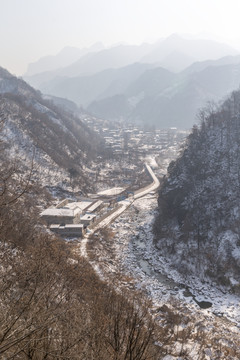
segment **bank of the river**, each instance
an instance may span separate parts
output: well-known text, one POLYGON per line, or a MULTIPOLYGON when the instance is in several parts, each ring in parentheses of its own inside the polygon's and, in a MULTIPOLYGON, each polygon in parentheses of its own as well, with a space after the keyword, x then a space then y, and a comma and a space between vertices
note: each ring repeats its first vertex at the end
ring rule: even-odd
MULTIPOLYGON (((190 320, 190 328, 198 332, 204 330, 205 336, 213 341, 220 339, 231 347, 240 348, 239 309, 239 299, 231 295, 224 294, 209 284, 202 284, 195 279, 184 279, 175 271, 171 267, 167 260, 159 257, 152 243, 152 234, 151 229, 157 202, 156 194, 146 196, 136 201, 109 226, 111 230, 107 237, 100 234, 94 237, 88 242, 87 249, 89 259, 96 270, 103 279, 112 281, 115 287, 126 287, 132 290, 136 289, 146 294, 148 298, 152 300, 152 313, 164 324, 162 309, 166 307, 174 310, 176 314, 187 315, 190 320)), ((188 359, 196 359, 194 355, 188 359)), ((223 356, 218 359, 228 359, 223 356)), ((229 359, 238 359, 237 356, 229 359)))
POLYGON ((146 289, 156 304, 157 305, 172 296, 191 305, 206 309, 207 313, 220 316, 224 316, 240 326, 240 299, 235 295, 224 293, 213 284, 207 282, 203 283, 188 274, 184 277, 174 270, 170 263, 159 255, 152 243, 152 237, 151 227, 157 202, 156 196, 148 196, 134 202, 133 206, 124 213, 112 224, 112 228, 115 232, 112 248, 115 255, 116 264, 129 275, 133 276, 139 280, 138 286, 146 289))

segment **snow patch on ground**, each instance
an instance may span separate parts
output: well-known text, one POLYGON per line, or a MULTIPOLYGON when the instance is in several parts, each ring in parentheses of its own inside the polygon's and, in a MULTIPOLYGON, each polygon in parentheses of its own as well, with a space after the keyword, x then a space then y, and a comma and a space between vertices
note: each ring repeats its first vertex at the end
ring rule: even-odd
POLYGON ((101 195, 105 195, 109 196, 113 195, 117 195, 124 191, 124 188, 120 187, 116 187, 114 188, 108 189, 101 191, 96 194, 101 195))

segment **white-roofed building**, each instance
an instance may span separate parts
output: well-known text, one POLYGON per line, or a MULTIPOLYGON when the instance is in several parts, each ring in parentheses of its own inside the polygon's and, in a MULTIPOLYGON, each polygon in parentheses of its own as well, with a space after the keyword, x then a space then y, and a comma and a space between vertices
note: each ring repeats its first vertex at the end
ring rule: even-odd
POLYGON ((86 214, 82 216, 81 215, 80 221, 85 227, 90 226, 96 219, 96 215, 94 214, 86 214))
POLYGON ((88 207, 92 205, 93 201, 89 200, 86 200, 82 201, 69 203, 65 206, 66 208, 73 209, 73 210, 77 208, 81 211, 81 214, 85 212, 86 211, 88 207))
POLYGON ((95 212, 95 213, 99 211, 103 206, 103 204, 104 204, 102 200, 97 200, 99 201, 95 201, 94 204, 93 202, 91 206, 86 209, 86 213, 91 213, 95 212))
POLYGON ((76 224, 80 222, 81 209, 77 208, 71 209, 64 207, 66 208, 49 208, 43 211, 40 215, 45 222, 49 225, 52 224, 76 224))
POLYGON ((50 230, 57 234, 61 236, 72 237, 82 237, 85 233, 85 228, 83 224, 67 224, 65 225, 53 224, 49 226, 50 230))
POLYGON ((49 208, 43 211, 40 215, 45 222, 46 222, 48 226, 52 224, 79 224, 80 222, 80 216, 84 214, 87 208, 91 206, 94 202, 90 200, 85 200, 87 201, 73 202, 67 202, 64 207, 59 207, 49 208))

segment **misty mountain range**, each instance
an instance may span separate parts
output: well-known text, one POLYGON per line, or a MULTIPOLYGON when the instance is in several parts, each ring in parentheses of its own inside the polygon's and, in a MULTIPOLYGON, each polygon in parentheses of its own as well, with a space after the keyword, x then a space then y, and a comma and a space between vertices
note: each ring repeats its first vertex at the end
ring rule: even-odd
POLYGON ((37 63, 31 64, 24 78, 33 86, 39 89, 44 93, 68 99, 85 108, 96 116, 112 120, 122 119, 129 122, 145 123, 152 124, 158 128, 174 126, 181 128, 190 128, 196 121, 196 114, 199 108, 203 107, 207 101, 218 101, 240 85, 240 56, 237 51, 227 45, 208 40, 190 40, 184 39, 177 35, 173 35, 152 45, 146 43, 139 46, 120 45, 107 49, 103 49, 101 44, 96 44, 91 48, 80 51, 66 48, 54 57, 47 57, 40 59, 37 63), (77 61, 71 62, 74 57, 80 56, 77 61), (56 67, 53 71, 53 61, 56 61, 56 67))

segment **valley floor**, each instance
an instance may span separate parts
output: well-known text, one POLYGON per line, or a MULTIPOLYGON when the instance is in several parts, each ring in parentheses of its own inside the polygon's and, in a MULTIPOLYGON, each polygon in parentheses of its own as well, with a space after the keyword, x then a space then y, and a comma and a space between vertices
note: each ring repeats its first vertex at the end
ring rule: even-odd
POLYGON ((106 235, 101 234, 101 227, 91 236, 83 240, 80 246, 82 255, 88 258, 90 262, 101 277, 108 281, 114 281, 115 286, 122 287, 143 292, 152 302, 152 311, 155 317, 161 316, 159 310, 165 305, 170 306, 174 303, 174 308, 179 311, 188 313, 191 317, 193 323, 197 323, 204 327, 206 335, 211 338, 217 336, 228 341, 233 341, 234 346, 240 347, 240 301, 239 297, 227 293, 207 281, 203 283, 188 273, 183 278, 171 265, 167 259, 160 256, 153 244, 152 224, 157 203, 157 194, 150 188, 142 193, 143 197, 136 199, 125 207, 117 216, 109 226, 106 235))
POLYGON ((185 312, 192 318, 192 322, 205 328, 206 335, 210 337, 217 336, 228 341, 232 341, 235 346, 240 346, 240 299, 234 295, 226 294, 209 283, 201 283, 195 278, 188 276, 184 279, 173 269, 166 259, 159 257, 152 244, 153 237, 151 227, 157 202, 156 194, 151 194, 139 199, 115 220, 110 227, 111 231, 107 238, 101 235, 92 237, 87 244, 87 253, 91 263, 100 276, 106 280, 114 281, 116 286, 142 291, 152 302, 152 311, 156 317, 161 317, 159 310, 165 305, 173 307, 178 311, 185 312), (211 302, 213 306, 202 310, 196 302, 202 301, 211 302))
MULTIPOLYGON (((201 281, 190 274, 180 275, 173 267, 171 263, 167 258, 160 256, 153 243, 152 225, 157 205, 157 193, 148 189, 139 199, 135 198, 113 219, 106 224, 107 227, 99 227, 94 233, 83 240, 78 247, 82 255, 87 258, 101 278, 112 283, 119 289, 124 288, 134 292, 139 292, 151 301, 151 313, 163 325, 167 315, 161 310, 166 307, 183 316, 187 315, 191 320, 191 334, 186 345, 189 355, 188 359, 201 359, 197 356, 200 347, 195 347, 193 333, 201 333, 208 342, 206 356, 202 359, 240 359, 240 298, 228 292, 222 288, 218 288, 208 280, 201 281), (217 351, 217 346, 226 350, 216 357, 217 351), (234 355, 228 357, 229 349, 234 349, 234 355), (214 347, 208 344, 219 344, 214 347)), ((168 155, 154 172, 159 175, 164 173, 170 161, 168 155)), ((186 330, 187 326, 181 322, 177 325, 186 330)), ((151 155, 148 160, 152 163, 155 158, 151 155)), ((180 353, 176 351, 170 352, 175 356, 180 353)), ((175 359, 175 357, 170 357, 165 360, 175 359)))
POLYGON ((114 230, 115 234, 112 240, 112 248, 115 259, 116 265, 125 271, 128 275, 132 274, 137 281, 138 287, 144 288, 151 297, 156 305, 159 306, 173 296, 179 300, 186 302, 189 306, 198 309, 199 307, 196 301, 200 303, 203 301, 212 303, 212 306, 206 309, 200 309, 203 313, 209 316, 215 316, 227 318, 237 325, 240 329, 240 300, 238 296, 226 293, 223 289, 216 288, 216 286, 208 281, 204 283, 200 282, 197 278, 187 274, 183 277, 177 271, 173 269, 167 258, 160 257, 152 243, 153 237, 151 230, 151 225, 154 215, 154 210, 157 205, 156 196, 149 195, 134 202, 133 207, 123 214, 115 222, 111 227, 114 230))

